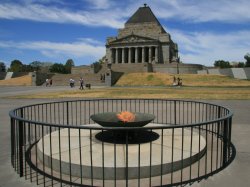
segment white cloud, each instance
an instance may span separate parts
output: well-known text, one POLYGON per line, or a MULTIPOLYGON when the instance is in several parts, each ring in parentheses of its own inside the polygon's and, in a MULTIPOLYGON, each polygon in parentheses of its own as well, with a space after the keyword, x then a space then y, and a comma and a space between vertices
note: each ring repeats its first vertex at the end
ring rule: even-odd
POLYGON ((177 30, 170 30, 171 35, 174 41, 178 44, 180 53, 181 60, 185 63, 194 63, 203 64, 209 66, 213 65, 214 61, 222 59, 222 60, 235 61, 244 61, 244 55, 248 52, 250 52, 250 31, 247 30, 243 31, 230 32, 225 34, 219 34, 208 32, 199 32, 187 33, 177 30))
POLYGON ((215 21, 226 22, 239 23, 243 23, 250 20, 250 16, 249 12, 250 2, 249 0, 221 0, 217 1, 197 0, 192 0, 188 1, 184 0, 173 1, 159 0, 154 2, 155 3, 151 5, 154 12, 155 9, 155 14, 160 18, 167 19, 172 18, 180 20, 185 20, 191 22, 202 22, 215 21))
POLYGON ((107 9, 111 7, 112 4, 113 6, 113 2, 109 0, 82 0, 91 4, 91 8, 94 9, 107 9))
POLYGON ((91 44, 87 42, 80 41, 69 43, 62 43, 64 42, 59 43, 47 41, 28 41, 22 42, 4 41, 0 41, 0 48, 7 48, 25 50, 32 50, 40 52, 44 55, 48 57, 52 57, 54 58, 63 56, 78 57, 76 58, 83 57, 92 57, 96 59, 98 59, 105 55, 105 48, 103 44, 101 45, 97 45, 91 44))
MULTIPOLYGON (((22 3, 8 3, 11 1, 6 1, 0 4, 0 18, 9 19, 23 19, 44 22, 71 23, 92 26, 104 26, 114 28, 121 28, 126 20, 130 16, 145 2, 150 6, 157 17, 164 19, 170 19, 181 20, 182 23, 189 22, 213 22, 213 21, 249 24, 250 20, 249 8, 250 4, 250 0, 240 0, 236 1, 232 0, 206 1, 208 0, 168 0, 170 1, 162 0, 153 1, 147 0, 140 0, 136 1, 130 0, 125 1, 105 0, 82 0, 92 5, 92 9, 84 10, 71 10, 63 6, 56 6, 56 3, 62 5, 69 2, 57 0, 44 0, 40 1, 30 0, 22 0, 22 3), (53 6, 48 3, 55 2, 53 6)), ((226 31, 222 34, 212 33, 209 27, 207 32, 186 32, 178 30, 173 30, 169 27, 167 30, 171 35, 174 41, 178 43, 181 59, 186 63, 198 63, 206 65, 213 65, 214 61, 220 59, 232 61, 244 61, 244 56, 250 49, 250 31, 246 30, 242 31, 226 31)), ((105 54, 105 48, 103 43, 90 38, 79 38, 77 42, 67 43, 58 43, 46 41, 39 41, 35 42, 27 41, 22 42, 4 41, 0 41, 0 47, 5 48, 10 48, 24 50, 34 50, 38 51, 44 55, 50 57, 55 57, 63 55, 73 55, 77 57, 93 56, 98 59, 105 54)))
POLYGON ((119 14, 113 12, 107 11, 100 11, 96 12, 86 11, 73 11, 52 6, 51 7, 40 4, 28 4, 25 6, 18 4, 8 3, 0 4, 0 18, 9 19, 23 19, 35 21, 45 22, 68 23, 72 23, 93 26, 105 26, 114 28, 118 28, 123 26, 123 20, 119 16, 119 14))
MULTIPOLYGON (((163 19, 169 19, 182 20, 190 22, 203 22, 216 21, 223 22, 242 23, 250 21, 250 16, 249 12, 250 2, 249 0, 237 0, 239 1, 229 0, 210 1, 204 0, 192 0, 188 1, 184 0, 172 0, 168 1, 164 0, 158 0, 153 2, 148 0, 139 0, 135 2, 130 0, 124 2, 111 0, 82 0, 83 7, 87 1, 89 4, 88 10, 71 10, 67 8, 68 1, 50 0, 34 1, 36 0, 22 0, 21 3, 9 3, 9 1, 0 4, 0 18, 9 19, 23 19, 43 22, 72 23, 93 26, 105 26, 113 28, 121 28, 129 16, 131 16, 138 7, 143 5, 144 2, 148 2, 148 4, 152 9, 156 16, 163 19), (53 1, 53 5, 48 3, 53 1), (63 6, 56 6, 58 5, 65 5, 63 6)), ((73 0, 71 3, 74 4, 73 0)))
MULTIPOLYGON (((232 32, 225 34, 219 34, 208 32, 191 32, 187 33, 179 30, 168 29, 172 37, 173 41, 177 43, 179 47, 179 52, 181 59, 184 63, 194 63, 212 66, 215 60, 241 61, 245 61, 243 56, 248 52, 250 52, 250 31, 242 31, 232 32)), ((27 50, 32 50, 40 52, 43 55, 50 58, 57 58, 64 57, 81 58, 92 57, 92 59, 98 59, 105 55, 105 47, 103 43, 99 41, 89 38, 80 38, 78 41, 69 43, 61 42, 39 41, 26 41, 22 42, 4 41, 0 41, 0 48, 7 49, 17 49, 22 51, 27 50)))
POLYGON ((101 42, 92 38, 79 38, 78 40, 83 42, 86 43, 94 45, 97 45, 104 46, 103 42, 101 42))

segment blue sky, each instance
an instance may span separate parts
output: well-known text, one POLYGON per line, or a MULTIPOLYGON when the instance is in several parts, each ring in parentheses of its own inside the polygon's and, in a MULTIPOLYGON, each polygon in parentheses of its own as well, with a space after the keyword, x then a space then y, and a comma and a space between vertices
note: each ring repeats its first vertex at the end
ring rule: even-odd
POLYGON ((133 13, 141 6, 145 3, 149 5, 156 16, 167 32, 171 34, 172 39, 179 45, 179 53, 181 60, 185 63, 198 63, 209 66, 213 65, 214 61, 221 59, 231 61, 244 61, 244 55, 250 51, 250 0, 214 0, 210 1, 206 0, 130 0, 125 0, 121 1, 115 0, 0 0, 0 61, 5 62, 8 66, 13 59, 20 59, 23 63, 28 64, 35 60, 51 62, 65 63, 67 59, 72 58, 76 65, 90 64, 105 55, 105 45, 106 37, 111 36, 117 36, 117 28, 123 28, 124 24, 133 13))

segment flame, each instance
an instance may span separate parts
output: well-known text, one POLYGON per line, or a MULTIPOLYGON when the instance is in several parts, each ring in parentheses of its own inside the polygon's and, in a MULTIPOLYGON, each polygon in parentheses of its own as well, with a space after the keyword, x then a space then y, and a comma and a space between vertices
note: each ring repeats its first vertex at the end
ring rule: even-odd
POLYGON ((135 121, 135 114, 132 113, 128 111, 122 111, 122 112, 117 114, 117 118, 123 122, 131 122, 135 121))

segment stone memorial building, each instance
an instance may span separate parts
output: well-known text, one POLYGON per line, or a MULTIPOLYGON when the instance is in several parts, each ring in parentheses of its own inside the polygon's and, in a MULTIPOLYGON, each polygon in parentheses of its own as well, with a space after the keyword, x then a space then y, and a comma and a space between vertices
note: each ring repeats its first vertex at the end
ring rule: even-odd
POLYGON ((144 7, 140 7, 129 19, 125 24, 125 28, 118 30, 118 37, 108 37, 107 39, 106 50, 107 48, 106 55, 108 61, 114 64, 133 63, 146 63, 144 62, 155 64, 167 64, 178 61, 178 48, 177 44, 172 41, 170 34, 166 32, 149 7, 144 3, 144 7))
POLYGON ((169 33, 167 33, 154 14, 149 6, 145 5, 139 8, 128 20, 125 24, 124 28, 118 30, 118 35, 113 37, 108 37, 106 43, 106 50, 105 61, 106 65, 102 65, 102 69, 97 72, 89 66, 72 67, 72 74, 85 74, 91 72, 102 74, 110 70, 113 72, 123 73, 142 72, 155 72, 170 73, 174 74, 179 73, 197 73, 198 70, 202 70, 203 66, 199 64, 180 63, 180 59, 178 53, 178 45, 173 42, 169 33))

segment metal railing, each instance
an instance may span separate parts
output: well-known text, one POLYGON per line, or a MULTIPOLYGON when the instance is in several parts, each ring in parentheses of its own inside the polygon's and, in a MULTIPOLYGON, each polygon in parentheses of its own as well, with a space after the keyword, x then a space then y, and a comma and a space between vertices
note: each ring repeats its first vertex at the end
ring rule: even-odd
POLYGON ((11 125, 11 158, 12 166, 20 176, 38 185, 49 186, 153 186, 173 186, 189 184, 206 178, 220 171, 229 165, 234 159, 236 151, 231 141, 232 121, 232 113, 227 108, 218 105, 194 101, 151 99, 92 99, 90 100, 81 100, 54 102, 31 105, 18 108, 10 111, 11 125), (107 112, 118 112, 128 110, 132 112, 150 113, 155 115, 155 119, 151 124, 144 127, 129 128, 129 127, 106 128, 97 125, 89 118, 93 114, 107 112), (96 134, 108 131, 117 131, 126 133, 126 139, 124 144, 103 142, 95 139, 96 134), (158 140, 144 143, 129 144, 129 131, 135 131, 139 134, 146 131, 150 133, 158 134, 158 140))

